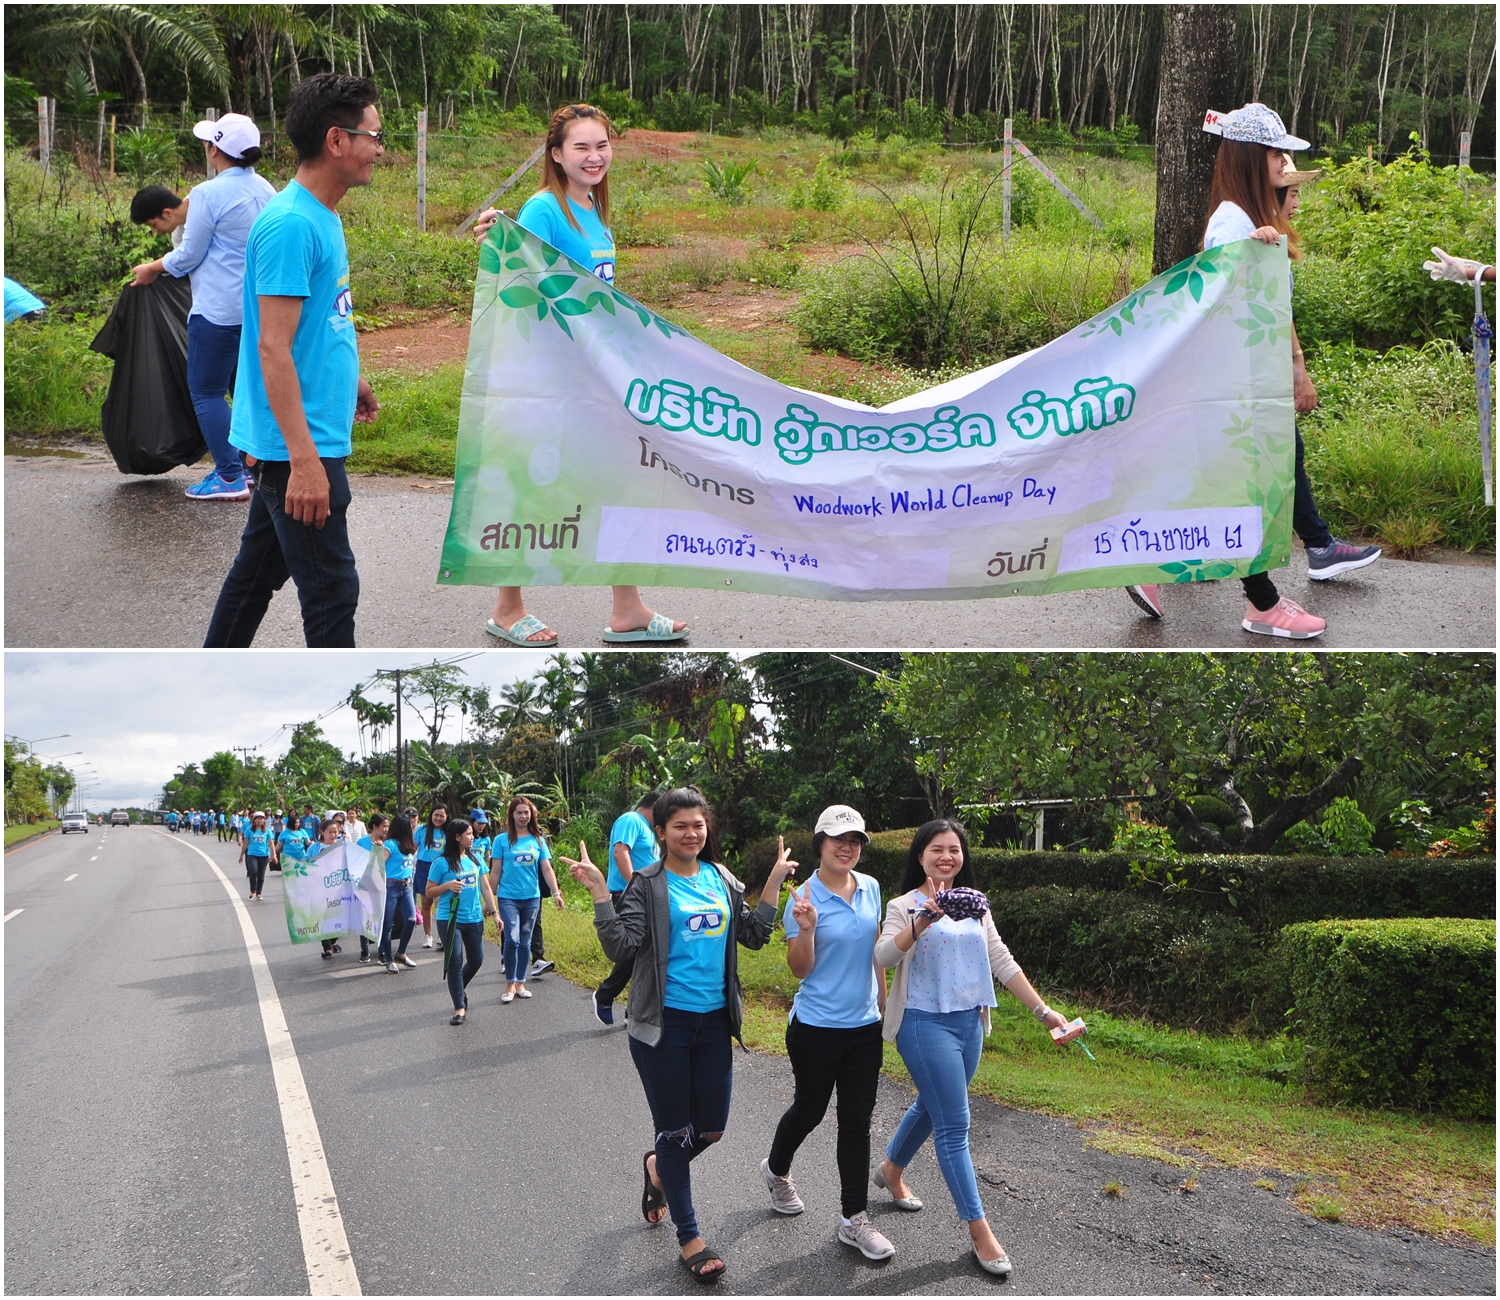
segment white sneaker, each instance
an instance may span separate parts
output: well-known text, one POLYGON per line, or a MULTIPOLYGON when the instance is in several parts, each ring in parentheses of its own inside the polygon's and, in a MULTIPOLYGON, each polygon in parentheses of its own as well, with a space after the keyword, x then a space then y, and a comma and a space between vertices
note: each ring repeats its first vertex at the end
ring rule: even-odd
POLYGON ((434 941, 431 935, 425 937, 421 947, 427 949, 432 949, 434 941))
POLYGON ((896 1253, 893 1244, 873 1226, 867 1212, 860 1211, 846 1221, 841 1218, 837 1236, 840 1242, 857 1248, 867 1259, 878 1260, 888 1259, 896 1253))
POLYGON ((400 967, 393 961, 387 963, 385 969, 391 973, 400 973, 400 967))
POLYGON ((805 1206, 797 1192, 794 1183, 789 1175, 785 1177, 777 1176, 770 1170, 768 1158, 764 1158, 759 1167, 770 1192, 773 1209, 781 1214, 791 1216, 803 1213, 805 1206))

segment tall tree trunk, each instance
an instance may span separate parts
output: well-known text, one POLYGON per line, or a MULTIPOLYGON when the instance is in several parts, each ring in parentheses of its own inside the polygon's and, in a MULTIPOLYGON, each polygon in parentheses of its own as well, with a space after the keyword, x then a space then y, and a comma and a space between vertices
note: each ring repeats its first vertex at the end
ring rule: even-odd
POLYGON ((1160 272, 1194 254, 1200 247, 1219 140, 1200 129, 1207 109, 1229 110, 1235 86, 1235 8, 1231 5, 1169 5, 1163 15, 1163 46, 1156 123, 1156 205, 1153 274, 1160 272))
POLYGON ((149 114, 149 99, 146 75, 137 55, 132 41, 128 32, 122 32, 121 37, 123 46, 137 78, 140 92, 140 101, 141 125, 147 125, 149 114))

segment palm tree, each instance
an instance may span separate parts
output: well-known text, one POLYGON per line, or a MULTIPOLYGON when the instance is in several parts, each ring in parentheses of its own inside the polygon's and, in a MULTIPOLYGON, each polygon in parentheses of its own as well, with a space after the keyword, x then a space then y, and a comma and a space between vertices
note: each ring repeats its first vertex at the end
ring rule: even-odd
POLYGON ((216 90, 228 91, 229 72, 222 39, 206 14, 198 6, 114 4, 58 5, 54 20, 32 31, 28 42, 42 47, 75 46, 86 51, 92 66, 92 51, 98 46, 121 48, 137 80, 142 121, 149 117, 149 89, 144 65, 155 47, 167 55, 188 78, 197 77, 216 90))
POLYGON ((502 708, 505 713, 507 726, 518 726, 538 721, 543 711, 543 703, 537 683, 531 680, 521 680, 503 687, 501 694, 502 708))

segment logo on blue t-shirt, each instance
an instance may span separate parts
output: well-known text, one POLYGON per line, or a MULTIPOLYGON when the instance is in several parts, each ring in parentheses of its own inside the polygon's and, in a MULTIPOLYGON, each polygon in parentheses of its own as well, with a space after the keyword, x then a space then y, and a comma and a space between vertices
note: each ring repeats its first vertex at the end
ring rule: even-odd
POLYGON ((724 932, 728 916, 723 909, 714 908, 702 912, 690 913, 683 918, 685 937, 689 939, 704 937, 716 937, 724 932))
POLYGON ((342 319, 346 319, 352 314, 352 298, 350 288, 346 285, 341 288, 334 301, 335 312, 342 319))

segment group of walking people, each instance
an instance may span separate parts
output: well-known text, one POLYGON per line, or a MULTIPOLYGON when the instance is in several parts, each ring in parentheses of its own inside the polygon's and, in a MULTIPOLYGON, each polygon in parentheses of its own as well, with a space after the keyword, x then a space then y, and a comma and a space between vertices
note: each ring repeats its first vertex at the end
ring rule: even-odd
MULTIPOLYGON (((337 209, 350 189, 368 184, 385 143, 372 80, 326 72, 303 80, 290 94, 283 126, 299 157, 297 174, 279 193, 254 172, 261 140, 253 121, 236 113, 197 125, 214 176, 182 200, 157 186, 141 192, 131 210, 136 219, 181 239, 180 248, 135 269, 137 285, 164 273, 193 277, 188 358, 189 389, 216 468, 187 494, 199 499, 253 499, 237 556, 223 585, 205 641, 208 646, 249 646, 274 593, 291 577, 297 587, 308 646, 352 646, 360 583, 345 519, 351 496, 345 469, 354 423, 374 420, 379 404, 359 371, 346 245, 337 209)), ((573 103, 554 112, 544 143, 539 187, 517 213, 517 222, 607 283, 615 283, 616 246, 608 223, 613 126, 596 106, 573 103)), ((1202 241, 1204 249, 1248 237, 1272 243, 1287 237, 1293 258, 1299 256, 1291 223, 1301 182, 1317 174, 1288 171, 1289 150, 1308 149, 1268 106, 1253 102, 1219 118, 1220 146, 1202 241)), ((1374 564, 1380 550, 1337 540, 1317 512, 1299 433, 1295 437, 1294 528, 1305 544, 1309 578, 1320 582, 1374 564)), ((1245 631, 1302 640, 1320 635, 1327 624, 1282 595, 1265 571, 1245 578, 1245 631)), ((650 610, 637 587, 616 585, 603 640, 618 643, 666 643, 684 639, 688 625, 650 610)), ((500 588, 486 630, 507 644, 540 649, 558 644, 558 634, 526 610, 521 587, 500 588)), ((1318 398, 1293 329, 1292 375, 1295 411, 1311 412, 1318 398)), ((1130 597, 1153 619, 1166 613, 1156 585, 1129 587, 1130 597)), ((500 214, 487 208, 473 228, 484 240, 500 214)))
MULTIPOLYGON (((932 820, 915 832, 897 895, 882 909, 879 883, 857 869, 869 838, 861 814, 846 805, 829 806, 818 819, 813 836, 814 868, 781 906, 781 888, 798 870, 783 842, 763 888, 752 903, 743 884, 721 863, 711 809, 697 790, 679 789, 646 797, 632 816, 651 819, 656 860, 635 866, 620 890, 592 863, 585 844, 577 860, 562 858, 593 899, 600 946, 617 967, 594 995, 595 1016, 608 1025, 624 979, 630 980, 628 1045, 651 1111, 655 1142, 642 1156, 641 1214, 652 1227, 671 1216, 683 1264, 700 1283, 717 1282, 727 1265, 700 1233, 692 1197, 690 1164, 722 1138, 730 1115, 733 1040, 743 1041, 737 947, 759 949, 769 941, 779 914, 787 937, 787 963, 799 982, 785 1035, 796 1090, 759 1168, 774 1211, 793 1216, 806 1209, 792 1177, 793 1158, 837 1094, 837 1162, 841 1189, 837 1239, 873 1260, 889 1259, 897 1249, 871 1222, 868 1205, 871 1125, 885 1041, 894 1043, 919 1093, 886 1145, 873 1179, 902 1211, 919 1212, 924 1202, 905 1182, 905 1171, 929 1136, 959 1217, 968 1225, 974 1258, 987 1273, 1003 1277, 1012 1267, 984 1212, 970 1154, 968 1094, 1000 982, 1050 1030, 1067 1024, 1036 992, 998 934, 977 886, 964 829, 951 819, 932 820)), ((620 819, 611 847, 632 843, 620 819)))

